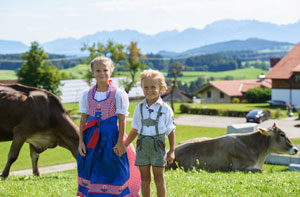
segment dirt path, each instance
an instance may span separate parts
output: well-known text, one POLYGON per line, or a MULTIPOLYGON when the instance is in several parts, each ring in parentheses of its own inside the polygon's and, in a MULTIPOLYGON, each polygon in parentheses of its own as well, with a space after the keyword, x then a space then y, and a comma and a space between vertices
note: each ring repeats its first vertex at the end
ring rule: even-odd
MULTIPOLYGON (((41 167, 39 168, 40 172, 40 174, 45 174, 55 172, 69 170, 76 169, 77 164, 74 162, 75 163, 70 163, 62 164, 51 166, 41 167)), ((32 175, 32 169, 28 169, 24 170, 14 171, 10 172, 10 175, 19 175, 17 176, 24 175, 32 175)))

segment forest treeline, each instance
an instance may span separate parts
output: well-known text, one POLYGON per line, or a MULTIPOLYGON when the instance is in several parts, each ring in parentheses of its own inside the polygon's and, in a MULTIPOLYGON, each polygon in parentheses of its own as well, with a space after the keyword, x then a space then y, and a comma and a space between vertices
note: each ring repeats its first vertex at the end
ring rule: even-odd
MULTIPOLYGON (((251 51, 229 51, 227 52, 223 52, 212 54, 197 55, 193 56, 183 57, 179 57, 171 59, 165 58, 159 54, 155 54, 151 53, 144 56, 147 57, 143 60, 147 66, 145 67, 163 71, 167 71, 169 64, 175 61, 180 61, 184 66, 183 71, 211 71, 215 72, 232 70, 250 67, 261 68, 259 69, 268 70, 269 65, 267 61, 272 57, 282 57, 287 53, 283 52, 276 52, 262 53, 251 51)), ((45 60, 50 59, 57 59, 51 63, 60 69, 64 69, 76 66, 76 65, 84 63, 83 58, 77 58, 75 57, 71 58, 64 55, 53 54, 49 54, 49 57, 45 60), (56 60, 58 59, 64 59, 62 60, 56 60)), ((15 54, 1 55, 0 53, 0 69, 16 70, 22 66, 21 54, 15 54), (8 60, 21 60, 19 61, 6 61, 8 60)), ((117 70, 123 70, 122 68, 117 70)))

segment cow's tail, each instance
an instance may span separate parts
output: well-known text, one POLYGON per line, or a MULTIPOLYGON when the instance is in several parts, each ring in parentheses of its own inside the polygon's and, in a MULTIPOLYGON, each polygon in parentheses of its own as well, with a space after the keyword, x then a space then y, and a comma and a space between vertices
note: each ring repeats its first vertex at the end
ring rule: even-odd
POLYGON ((165 168, 165 170, 168 170, 173 169, 174 170, 178 168, 178 163, 175 159, 173 162, 174 163, 168 164, 165 168))

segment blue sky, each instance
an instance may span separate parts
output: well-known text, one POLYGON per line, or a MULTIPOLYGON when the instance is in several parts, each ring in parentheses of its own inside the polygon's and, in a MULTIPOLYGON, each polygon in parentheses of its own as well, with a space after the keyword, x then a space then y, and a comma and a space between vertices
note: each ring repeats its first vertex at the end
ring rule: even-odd
POLYGON ((176 29, 180 31, 191 27, 201 29, 206 25, 215 21, 226 19, 234 19, 239 20, 250 19, 279 24, 287 24, 294 23, 300 20, 300 0, 0 0, 0 40, 15 40, 28 44, 33 41, 37 41, 42 43, 60 38, 79 38, 83 36, 105 30, 109 31, 121 29, 130 29, 149 34, 154 34, 163 31, 176 29))

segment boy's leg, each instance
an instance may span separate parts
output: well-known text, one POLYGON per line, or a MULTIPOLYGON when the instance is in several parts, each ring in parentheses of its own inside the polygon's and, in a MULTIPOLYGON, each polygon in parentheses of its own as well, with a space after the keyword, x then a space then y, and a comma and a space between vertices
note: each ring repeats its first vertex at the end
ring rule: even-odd
POLYGON ((141 182, 142 196, 145 197, 150 197, 150 193, 151 191, 150 187, 151 179, 151 166, 149 165, 145 166, 139 166, 139 168, 141 176, 141 182))
POLYGON ((162 167, 154 167, 153 165, 153 170, 154 180, 156 185, 157 191, 157 196, 160 197, 165 197, 166 195, 166 189, 164 179, 164 168, 162 167))

